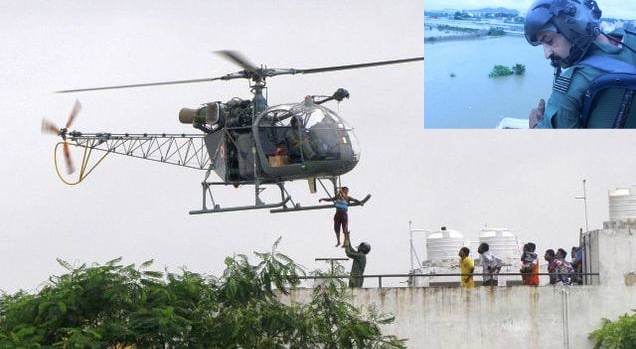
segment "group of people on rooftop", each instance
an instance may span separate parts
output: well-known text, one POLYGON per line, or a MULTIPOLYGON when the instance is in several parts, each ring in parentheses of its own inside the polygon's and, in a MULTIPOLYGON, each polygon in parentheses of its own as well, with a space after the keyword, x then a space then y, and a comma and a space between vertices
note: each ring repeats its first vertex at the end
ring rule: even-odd
MULTIPOLYGON (((579 247, 572 247, 570 261, 566 261, 567 253, 564 249, 560 248, 556 252, 552 249, 545 250, 544 259, 548 263, 547 270, 549 274, 549 284, 554 285, 565 285, 582 284, 582 277, 581 279, 582 268, 583 250, 579 247)), ((539 278, 540 271, 538 256, 535 252, 536 246, 533 242, 529 242, 524 245, 520 259, 521 263, 521 267, 519 271, 524 285, 539 286, 540 283, 539 278)), ((490 247, 488 243, 481 243, 478 248, 482 267, 483 281, 482 285, 487 286, 498 286, 498 275, 504 265, 502 259, 490 252, 490 247)), ((461 286, 467 288, 474 288, 475 284, 473 276, 475 268, 475 264, 473 260, 470 256, 470 249, 467 247, 462 247, 459 251, 460 262, 459 262, 461 277, 461 286)))

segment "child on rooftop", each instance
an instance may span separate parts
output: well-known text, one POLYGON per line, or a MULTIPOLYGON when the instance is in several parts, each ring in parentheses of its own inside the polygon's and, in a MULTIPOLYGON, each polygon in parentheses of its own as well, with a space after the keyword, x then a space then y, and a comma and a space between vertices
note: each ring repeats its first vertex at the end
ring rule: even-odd
POLYGON ((529 242, 524 245, 523 250, 521 257, 521 263, 520 273, 522 273, 522 280, 524 285, 529 285, 531 276, 535 268, 535 265, 538 265, 536 250, 536 246, 533 242, 529 242))

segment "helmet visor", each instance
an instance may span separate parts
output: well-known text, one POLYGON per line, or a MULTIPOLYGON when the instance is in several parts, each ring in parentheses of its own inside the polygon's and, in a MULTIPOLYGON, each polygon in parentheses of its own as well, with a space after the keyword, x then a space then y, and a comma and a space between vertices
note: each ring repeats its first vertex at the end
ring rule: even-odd
POLYGON ((538 40, 538 34, 543 31, 549 30, 548 26, 552 16, 549 9, 546 7, 540 6, 542 7, 537 7, 529 11, 525 18, 524 29, 525 37, 529 44, 533 46, 537 46, 541 43, 538 40))

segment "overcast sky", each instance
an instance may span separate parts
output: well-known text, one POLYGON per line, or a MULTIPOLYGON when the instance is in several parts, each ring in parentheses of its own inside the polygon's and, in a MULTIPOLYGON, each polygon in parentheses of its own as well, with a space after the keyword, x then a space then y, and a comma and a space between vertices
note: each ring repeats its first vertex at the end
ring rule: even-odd
MULTIPOLYGON (((423 2, 425 10, 448 9, 475 9, 487 7, 504 7, 517 10, 524 14, 534 1, 528 0, 489 0, 485 1, 479 0, 427 0, 423 2)), ((608 17, 624 19, 636 19, 636 3, 630 1, 610 0, 597 0, 597 3, 603 12, 603 17, 608 17)))
MULTIPOLYGON (((34 290, 51 275, 64 272, 55 262, 57 256, 74 264, 104 262, 121 256, 127 264, 154 258, 156 267, 175 271, 182 266, 197 272, 220 275, 225 256, 268 250, 279 235, 283 237, 280 249, 310 270, 322 266, 314 257, 344 257, 342 249, 333 247, 332 209, 273 215, 260 211, 191 216, 186 212, 200 207, 200 185, 205 172, 114 155, 108 157, 82 184, 70 187, 60 182, 53 169, 53 148, 58 139, 40 134, 40 121, 44 117, 63 125, 76 97, 84 106, 72 128, 83 132, 197 132, 177 122, 178 109, 235 97, 249 98, 247 81, 234 81, 59 95, 51 92, 59 89, 220 76, 240 69, 210 51, 236 49, 256 63, 281 68, 308 68, 419 56, 423 53, 423 1, 384 1, 147 1, 128 2, 0 1, 0 64, 3 68, 0 104, 4 126, 0 128, 2 164, 0 206, 0 264, 2 268, 0 291, 34 290)), ((417 228, 436 229, 442 225, 463 232, 467 240, 476 240, 482 227, 508 227, 522 239, 536 241, 539 249, 567 247, 578 242, 578 229, 584 226, 583 202, 573 198, 582 194, 581 179, 588 178, 589 225, 597 229, 607 217, 607 189, 634 184, 636 139, 631 132, 584 131, 534 132, 530 130, 423 130, 423 63, 314 75, 269 78, 269 105, 299 101, 307 94, 332 94, 338 87, 348 88, 352 98, 333 106, 355 129, 363 152, 360 164, 341 179, 355 197, 374 194, 369 204, 349 211, 353 242, 368 241, 373 246, 367 264, 369 273, 407 273, 409 269, 409 220, 417 228)), ((249 187, 222 191, 218 198, 223 205, 249 200, 254 196, 249 187)), ((322 194, 308 195, 306 182, 294 182, 287 186, 301 203, 313 205, 322 194)), ((416 236, 419 253, 424 250, 423 236, 416 236)))

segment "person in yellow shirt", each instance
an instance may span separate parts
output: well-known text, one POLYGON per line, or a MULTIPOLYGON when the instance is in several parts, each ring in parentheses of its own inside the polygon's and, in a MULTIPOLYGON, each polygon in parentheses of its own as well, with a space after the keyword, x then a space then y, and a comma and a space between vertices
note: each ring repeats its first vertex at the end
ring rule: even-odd
POLYGON ((460 271, 462 275, 461 278, 461 286, 467 288, 474 288, 475 286, 473 278, 474 266, 474 261, 469 256, 470 251, 468 247, 463 247, 459 250, 460 264, 460 271))

